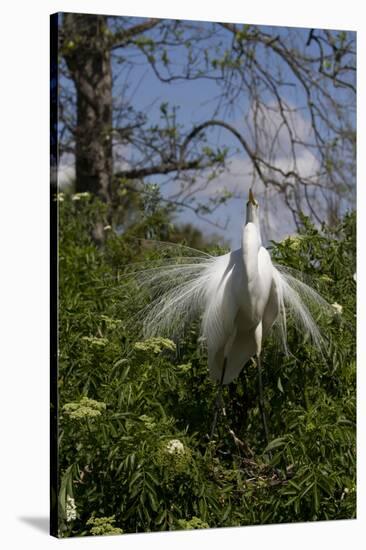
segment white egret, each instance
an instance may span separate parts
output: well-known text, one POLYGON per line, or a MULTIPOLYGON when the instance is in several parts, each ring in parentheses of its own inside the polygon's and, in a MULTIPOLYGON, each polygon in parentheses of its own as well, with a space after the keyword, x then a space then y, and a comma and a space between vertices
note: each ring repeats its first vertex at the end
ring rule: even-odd
MULTIPOLYGON (((246 220, 242 229, 241 248, 220 256, 214 256, 198 251, 191 251, 192 256, 180 258, 169 265, 155 267, 136 273, 137 281, 154 292, 154 298, 144 312, 144 331, 146 336, 167 335, 179 336, 185 324, 200 313, 202 337, 207 346, 209 372, 211 379, 220 383, 220 393, 222 385, 228 384, 236 378, 249 360, 255 357, 258 369, 259 405, 266 436, 268 440, 268 431, 264 412, 261 369, 261 357, 262 345, 272 326, 277 323, 286 351, 286 317, 289 313, 298 327, 309 335, 315 345, 321 349, 322 338, 311 312, 313 308, 329 307, 317 292, 307 285, 289 269, 273 264, 269 252, 263 247, 259 221, 259 206, 250 189, 246 210, 246 220)), ((216 408, 212 434, 215 427, 217 412, 216 408)))

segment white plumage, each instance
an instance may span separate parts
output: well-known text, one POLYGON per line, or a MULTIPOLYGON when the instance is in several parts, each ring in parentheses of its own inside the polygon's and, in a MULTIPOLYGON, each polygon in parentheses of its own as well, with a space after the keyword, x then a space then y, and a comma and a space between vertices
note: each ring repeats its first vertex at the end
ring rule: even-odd
POLYGON ((321 347, 322 337, 310 311, 329 306, 318 293, 301 280, 301 276, 286 268, 273 264, 269 253, 262 245, 258 215, 258 205, 250 190, 246 219, 242 231, 241 248, 218 257, 197 251, 190 251, 190 256, 183 256, 174 260, 168 265, 154 267, 135 273, 138 283, 152 292, 152 301, 143 312, 145 336, 168 335, 176 337, 182 333, 183 328, 195 318, 201 314, 201 332, 208 351, 208 366, 211 379, 227 384, 234 380, 251 357, 260 355, 263 342, 274 324, 278 324, 283 344, 286 350, 286 317, 290 315, 300 329, 308 333, 316 346, 321 347))

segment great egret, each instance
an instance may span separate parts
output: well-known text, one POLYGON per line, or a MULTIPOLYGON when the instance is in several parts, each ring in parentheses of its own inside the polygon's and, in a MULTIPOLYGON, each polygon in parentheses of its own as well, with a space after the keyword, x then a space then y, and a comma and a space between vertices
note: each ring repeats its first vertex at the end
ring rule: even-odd
MULTIPOLYGON (((228 384, 237 377, 249 359, 256 357, 258 373, 259 406, 267 440, 268 432, 263 403, 261 356, 262 345, 272 326, 277 324, 286 351, 286 315, 290 314, 298 328, 309 334, 311 340, 318 348, 322 348, 322 338, 311 312, 314 308, 327 308, 328 304, 317 292, 303 282, 300 275, 282 266, 273 264, 269 253, 262 245, 259 217, 259 206, 250 189, 246 210, 246 220, 242 229, 241 248, 220 256, 214 256, 188 248, 190 254, 168 265, 153 267, 136 273, 137 281, 153 293, 154 298, 144 311, 144 331, 146 336, 168 335, 179 336, 185 324, 200 313, 202 338, 207 345, 209 374, 212 380, 220 383, 220 394, 223 385, 228 384)), ((215 428, 217 408, 211 434, 215 428)))

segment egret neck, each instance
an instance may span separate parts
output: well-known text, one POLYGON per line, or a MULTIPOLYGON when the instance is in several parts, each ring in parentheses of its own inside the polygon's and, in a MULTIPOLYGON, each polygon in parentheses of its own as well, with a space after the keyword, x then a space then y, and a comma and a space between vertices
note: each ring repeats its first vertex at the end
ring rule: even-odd
POLYGON ((258 211, 259 207, 250 190, 246 211, 246 221, 243 227, 241 245, 243 256, 245 270, 248 276, 248 280, 250 280, 254 277, 258 276, 258 256, 259 250, 262 245, 258 211))
POLYGON ((246 280, 245 288, 247 289, 245 300, 247 307, 247 311, 253 319, 257 317, 258 301, 258 292, 255 291, 260 287, 260 277, 258 260, 259 256, 259 252, 262 245, 259 222, 258 205, 250 191, 246 211, 246 221, 243 227, 241 247, 244 266, 244 276, 246 280))
POLYGON ((246 209, 246 219, 245 223, 244 228, 250 223, 254 224, 257 230, 259 242, 259 246, 263 245, 262 244, 260 227, 259 218, 259 206, 253 195, 251 191, 250 191, 246 209))

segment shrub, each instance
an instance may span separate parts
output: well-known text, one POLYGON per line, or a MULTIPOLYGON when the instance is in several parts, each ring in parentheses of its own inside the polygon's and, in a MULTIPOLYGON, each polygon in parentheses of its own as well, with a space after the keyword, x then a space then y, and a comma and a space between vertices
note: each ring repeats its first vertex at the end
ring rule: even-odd
MULTIPOLYGON (((285 357, 271 337, 264 346, 263 359, 265 401, 271 440, 266 448, 257 400, 256 369, 249 363, 236 382, 225 388, 223 394, 227 415, 219 417, 218 438, 210 443, 208 437, 217 390, 207 377, 207 358, 199 343, 196 322, 177 345, 164 337, 143 341, 137 324, 130 319, 146 302, 133 281, 123 278, 129 263, 158 260, 166 251, 142 246, 130 236, 144 236, 146 227, 141 223, 120 235, 108 228, 104 245, 98 249, 90 236, 93 225, 105 216, 104 206, 88 196, 75 200, 65 194, 60 204, 59 266, 60 270, 59 371, 60 534, 66 536, 195 528, 348 518, 355 518, 355 382, 355 214, 348 214, 337 229, 316 228, 304 217, 301 235, 271 245, 274 260, 305 273, 331 304, 337 304, 334 316, 318 318, 328 340, 326 355, 320 356, 303 336, 289 327, 289 356, 285 357), (229 428, 254 452, 251 457, 236 445, 229 428)), ((165 232, 170 222, 161 215, 165 232)), ((154 234, 160 238, 158 225, 154 234)))

